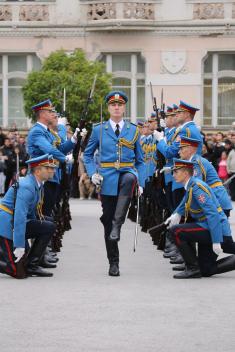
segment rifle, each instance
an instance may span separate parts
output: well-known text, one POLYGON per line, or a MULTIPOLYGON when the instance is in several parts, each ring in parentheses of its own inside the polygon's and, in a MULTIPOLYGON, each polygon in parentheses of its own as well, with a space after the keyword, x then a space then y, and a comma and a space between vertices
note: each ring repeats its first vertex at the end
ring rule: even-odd
MULTIPOLYGON (((75 192, 75 196, 78 196, 78 163, 79 165, 78 159, 80 150, 84 151, 89 137, 88 133, 84 138, 80 134, 77 139, 77 143, 73 151, 73 157, 74 161, 71 174, 72 174, 74 188, 75 192)), ((91 88, 89 91, 86 102, 81 115, 80 121, 78 125, 80 132, 86 126, 88 113, 89 109, 89 105, 93 102, 93 97, 97 78, 97 74, 95 74, 91 88)))
MULTIPOLYGON (((12 219, 13 227, 13 234, 14 232, 14 223, 15 209, 16 205, 17 193, 19 186, 19 177, 20 173, 19 168, 19 153, 16 153, 16 170, 15 181, 12 187, 14 188, 14 192, 13 209, 13 221, 12 219)), ((16 276, 14 276, 18 279, 23 279, 27 277, 26 270, 26 268, 25 255, 18 261, 20 262, 15 263, 16 269, 16 276)), ((13 240, 12 243, 12 250, 14 250, 13 244, 13 240)))

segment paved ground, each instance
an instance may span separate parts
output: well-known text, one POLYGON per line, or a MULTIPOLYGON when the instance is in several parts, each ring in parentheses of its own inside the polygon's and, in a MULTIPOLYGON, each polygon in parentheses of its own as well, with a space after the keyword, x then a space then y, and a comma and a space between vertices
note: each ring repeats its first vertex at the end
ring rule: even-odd
MULTIPOLYGON (((108 267, 106 262, 101 224, 98 219, 100 212, 99 202, 93 201, 72 201, 73 229, 65 235, 63 251, 60 255, 60 261, 53 278, 29 278, 20 282, 0 274, 0 352, 88 352, 93 351, 108 352, 162 352, 200 352, 234 352, 235 344, 234 326, 235 322, 235 310, 233 306, 235 289, 235 272, 207 279, 189 280, 173 280, 171 266, 152 245, 148 235, 140 233, 137 253, 133 254, 134 225, 128 221, 124 227, 121 244, 121 278, 110 278, 107 274, 108 267)), ((233 213, 233 224, 235 219, 233 213)))

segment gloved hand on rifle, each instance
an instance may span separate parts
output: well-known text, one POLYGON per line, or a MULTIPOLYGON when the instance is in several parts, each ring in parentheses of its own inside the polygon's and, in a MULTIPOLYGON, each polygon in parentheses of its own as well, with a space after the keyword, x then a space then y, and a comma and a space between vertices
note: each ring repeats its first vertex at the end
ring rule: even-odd
POLYGON ((159 142, 160 140, 164 139, 164 132, 163 131, 161 132, 155 130, 153 133, 154 138, 159 142))
POLYGON ((78 134, 80 131, 79 127, 78 129, 77 127, 76 129, 72 137, 71 136, 71 140, 73 143, 77 143, 78 134))
POLYGON ((73 154, 71 153, 72 154, 68 154, 66 157, 66 161, 65 159, 66 163, 68 163, 72 164, 74 161, 73 154))
POLYGON ((143 193, 143 187, 139 186, 138 189, 138 194, 140 197, 143 193))
POLYGON ((87 135, 88 131, 87 132, 86 128, 83 128, 81 132, 80 133, 81 137, 85 137, 87 135))
POLYGON ((92 175, 91 179, 92 183, 96 185, 96 186, 100 186, 103 180, 103 176, 99 175, 101 174, 96 173, 92 175))
POLYGON ((166 126, 165 120, 161 118, 160 121, 160 126, 161 128, 165 128, 166 126))
POLYGON ((167 227, 170 228, 174 226, 174 225, 178 225, 181 219, 181 215, 177 213, 173 213, 169 218, 168 217, 164 223, 169 226, 167 227))
POLYGON ((15 263, 18 263, 23 256, 24 256, 25 252, 25 248, 15 248, 14 252, 13 253, 16 258, 15 263))

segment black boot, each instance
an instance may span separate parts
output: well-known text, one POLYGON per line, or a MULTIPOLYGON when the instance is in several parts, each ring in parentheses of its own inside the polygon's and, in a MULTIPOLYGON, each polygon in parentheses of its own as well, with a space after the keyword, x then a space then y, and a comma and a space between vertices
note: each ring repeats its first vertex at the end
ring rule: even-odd
POLYGON ((172 270, 175 271, 184 271, 186 269, 185 264, 182 264, 172 267, 172 270))
POLYGON ((126 196, 119 196, 118 199, 116 208, 113 221, 112 222, 112 230, 110 234, 109 239, 112 241, 119 241, 120 239, 120 233, 121 227, 125 220, 126 215, 130 204, 131 198, 126 196))
POLYGON ((173 276, 174 278, 179 279, 197 278, 201 278, 201 274, 197 260, 197 258, 195 252, 188 242, 182 241, 181 242, 178 246, 180 252, 184 260, 186 266, 185 270, 173 276))
POLYGON ((40 265, 40 261, 50 239, 50 236, 40 236, 42 237, 37 237, 34 241, 27 258, 27 272, 28 276, 32 276, 49 277, 53 276, 53 274, 49 272, 43 270, 40 265))
POLYGON ((118 263, 111 263, 110 265, 109 272, 109 276, 120 276, 119 266, 118 263))
POLYGON ((166 253, 166 251, 163 255, 164 258, 167 258, 176 257, 178 253, 178 249, 177 251, 173 250, 173 251, 166 253))
POLYGON ((219 274, 235 270, 235 255, 232 255, 221 259, 216 262, 217 266, 217 270, 216 274, 219 274))
POLYGON ((40 261, 40 266, 44 268, 56 268, 57 266, 56 264, 47 260, 47 256, 45 255, 43 255, 40 261))
POLYGON ((184 262, 184 260, 181 254, 178 252, 179 253, 175 256, 170 258, 170 264, 183 264, 184 262))

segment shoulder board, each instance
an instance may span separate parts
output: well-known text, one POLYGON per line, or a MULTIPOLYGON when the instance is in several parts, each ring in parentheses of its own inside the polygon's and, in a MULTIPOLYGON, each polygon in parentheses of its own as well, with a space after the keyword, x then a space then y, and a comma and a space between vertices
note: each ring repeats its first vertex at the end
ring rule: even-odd
POLYGON ((135 126, 136 128, 137 126, 135 123, 131 122, 130 123, 130 124, 135 126))
MULTIPOLYGON (((101 122, 97 122, 99 123, 94 123, 93 126, 94 127, 101 125, 101 122)), ((107 121, 103 121, 102 124, 105 124, 106 122, 107 121)))
POLYGON ((210 192, 205 186, 198 182, 196 182, 196 185, 200 188, 210 196, 212 194, 210 192))

